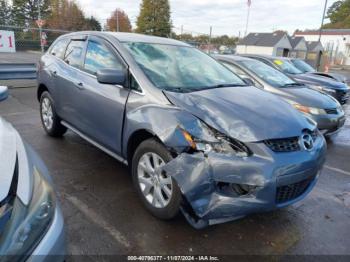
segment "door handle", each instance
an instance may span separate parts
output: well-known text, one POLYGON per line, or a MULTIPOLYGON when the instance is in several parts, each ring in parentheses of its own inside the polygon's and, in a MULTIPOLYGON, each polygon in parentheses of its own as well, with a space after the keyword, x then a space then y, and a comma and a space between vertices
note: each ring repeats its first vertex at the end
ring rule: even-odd
POLYGON ((82 82, 78 82, 77 84, 76 82, 76 87, 81 90, 85 89, 84 88, 84 84, 82 82))

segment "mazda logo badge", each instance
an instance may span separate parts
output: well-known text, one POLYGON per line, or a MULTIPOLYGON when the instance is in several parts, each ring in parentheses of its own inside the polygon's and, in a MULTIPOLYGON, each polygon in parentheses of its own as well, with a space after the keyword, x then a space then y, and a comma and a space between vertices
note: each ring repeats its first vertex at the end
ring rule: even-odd
POLYGON ((301 139, 301 145, 304 150, 310 151, 313 147, 314 144, 312 136, 310 134, 306 133, 307 134, 302 134, 301 139))

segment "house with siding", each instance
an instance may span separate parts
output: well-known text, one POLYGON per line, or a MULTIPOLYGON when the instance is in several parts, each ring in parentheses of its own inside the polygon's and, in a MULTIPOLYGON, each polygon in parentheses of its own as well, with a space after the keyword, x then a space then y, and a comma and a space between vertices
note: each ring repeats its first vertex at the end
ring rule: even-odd
POLYGON ((305 59, 307 54, 308 49, 307 48, 307 44, 304 38, 305 37, 289 36, 288 38, 292 47, 292 49, 289 54, 290 57, 297 58, 305 59))
MULTIPOLYGON (((321 42, 324 49, 328 54, 332 62, 338 64, 350 65, 350 29, 323 29, 322 32, 321 42)), ((317 42, 319 38, 319 30, 307 30, 305 31, 297 31, 293 34, 296 36, 304 37, 307 42, 317 42)))
POLYGON ((256 54, 278 56, 288 56, 290 51, 292 51, 292 47, 287 34, 283 32, 276 32, 274 33, 250 33, 237 44, 236 50, 238 54, 256 54))

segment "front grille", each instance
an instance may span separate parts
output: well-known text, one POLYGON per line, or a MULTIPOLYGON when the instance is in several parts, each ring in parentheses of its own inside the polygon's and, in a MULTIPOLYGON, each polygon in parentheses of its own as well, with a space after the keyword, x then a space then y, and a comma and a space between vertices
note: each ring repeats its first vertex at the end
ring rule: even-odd
POLYGON ((310 133, 312 137, 314 142, 315 142, 319 133, 319 132, 316 128, 315 130, 311 131, 308 132, 310 133))
POLYGON ((300 196, 304 193, 305 193, 308 188, 315 177, 311 177, 309 178, 296 183, 277 187, 276 198, 276 203, 279 204, 287 202, 292 200, 300 196))
POLYGON ((333 108, 331 109, 325 109, 326 113, 329 114, 338 114, 338 112, 337 108, 333 108))
POLYGON ((288 152, 299 151, 300 149, 299 141, 299 137, 291 137, 293 138, 278 139, 264 140, 265 144, 272 150, 275 152, 288 152))
POLYGON ((340 100, 341 104, 345 104, 349 98, 350 94, 348 91, 342 91, 340 94, 340 100))

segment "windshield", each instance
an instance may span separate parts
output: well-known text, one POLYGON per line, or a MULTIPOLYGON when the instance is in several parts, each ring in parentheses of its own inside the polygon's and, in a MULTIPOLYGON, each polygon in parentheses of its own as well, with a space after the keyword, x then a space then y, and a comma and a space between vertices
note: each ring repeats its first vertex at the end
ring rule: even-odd
POLYGON ((259 61, 253 60, 245 60, 243 61, 239 61, 238 63, 245 68, 252 72, 264 81, 274 87, 285 87, 294 85, 298 85, 297 83, 287 76, 279 71, 259 61))
POLYGON ((291 74, 302 74, 303 72, 296 68, 292 63, 285 60, 277 59, 273 60, 274 64, 278 66, 284 73, 291 74))
POLYGON ((225 67, 215 60, 197 49, 192 47, 145 43, 126 42, 124 45, 134 58, 143 71, 154 85, 159 88, 171 91, 182 92, 189 92, 212 88, 216 88, 230 86, 242 86, 246 85, 241 79, 225 67))
POLYGON ((292 62, 295 67, 304 73, 309 73, 316 72, 316 70, 304 61, 302 60, 297 59, 293 59, 292 62))

